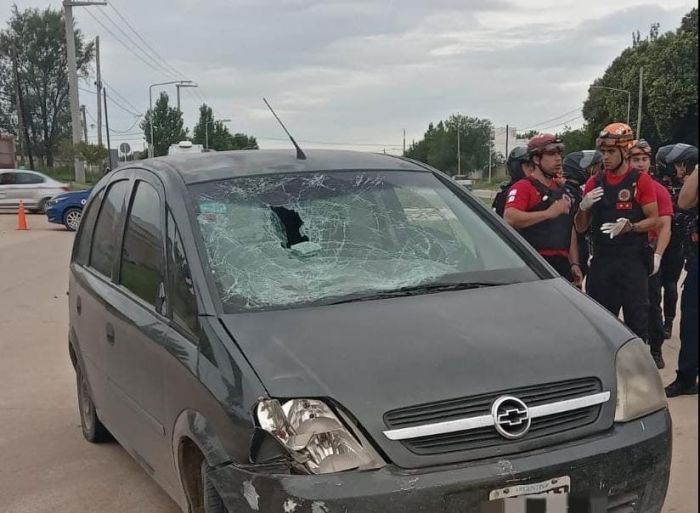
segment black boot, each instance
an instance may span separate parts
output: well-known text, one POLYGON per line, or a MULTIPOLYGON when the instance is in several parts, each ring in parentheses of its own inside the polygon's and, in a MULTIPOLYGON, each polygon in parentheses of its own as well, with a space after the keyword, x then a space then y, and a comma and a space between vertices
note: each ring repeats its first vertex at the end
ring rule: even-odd
POLYGON ((659 370, 664 368, 665 366, 665 362, 662 355, 661 351, 653 351, 652 349, 651 354, 656 365, 659 370))
POLYGON ((673 383, 666 387, 665 392, 666 392, 666 396, 670 398, 675 397, 682 395, 698 395, 698 383, 686 383, 679 381, 677 378, 673 383))
POLYGON ((664 333, 665 339, 670 339, 672 336, 673 319, 670 320, 667 320, 664 324, 664 333))

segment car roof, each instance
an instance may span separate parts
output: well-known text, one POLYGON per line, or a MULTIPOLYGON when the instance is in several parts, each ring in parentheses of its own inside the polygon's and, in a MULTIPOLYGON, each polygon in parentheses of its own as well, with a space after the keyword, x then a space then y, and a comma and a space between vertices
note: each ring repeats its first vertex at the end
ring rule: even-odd
POLYGON ((427 165, 404 158, 391 155, 338 150, 311 150, 305 151, 307 158, 303 160, 297 159, 295 150, 239 150, 221 152, 185 153, 145 160, 138 163, 140 167, 151 169, 164 178, 176 171, 187 184, 231 178, 265 174, 299 173, 319 171, 368 170, 429 172, 433 170, 427 165))

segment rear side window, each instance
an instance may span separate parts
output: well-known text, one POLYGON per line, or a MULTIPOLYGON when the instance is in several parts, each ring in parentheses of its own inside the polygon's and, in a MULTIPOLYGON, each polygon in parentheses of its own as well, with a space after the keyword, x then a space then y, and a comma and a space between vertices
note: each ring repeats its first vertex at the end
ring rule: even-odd
POLYGON ((13 185, 17 183, 17 175, 18 174, 8 172, 0 174, 0 185, 13 185))
POLYGON ((140 180, 137 185, 130 210, 125 232, 121 263, 121 284, 140 298, 151 305, 160 313, 165 315, 165 262, 163 244, 163 233, 161 217, 161 206, 158 194, 154 187, 140 180))
POLYGON ((37 184, 44 183, 44 178, 38 175, 33 174, 29 173, 18 173, 17 178, 17 183, 22 185, 29 184, 37 184))
POLYGON ((82 265, 86 264, 89 258, 90 250, 90 236, 95 224, 96 217, 103 199, 105 189, 102 188, 92 202, 89 203, 84 211, 79 229, 76 236, 77 252, 77 262, 82 265))
POLYGON ((129 181, 123 180, 114 183, 110 186, 102 203, 93 235, 90 262, 90 266, 107 277, 111 277, 114 261, 118 251, 117 226, 119 214, 123 209, 125 196, 129 186, 129 181))

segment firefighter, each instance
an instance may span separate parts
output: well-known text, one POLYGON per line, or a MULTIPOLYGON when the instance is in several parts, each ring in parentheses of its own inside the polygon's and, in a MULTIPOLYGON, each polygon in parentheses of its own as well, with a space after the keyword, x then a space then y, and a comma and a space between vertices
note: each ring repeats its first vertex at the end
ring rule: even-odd
POLYGON ((492 209, 501 217, 503 217, 508 193, 509 189, 517 182, 530 174, 531 170, 526 146, 516 146, 510 153, 507 160, 506 165, 510 178, 510 180, 502 184, 499 192, 493 200, 492 209))
MULTIPOLYGON (((583 193, 583 187, 587 180, 599 171, 602 163, 602 155, 596 150, 584 150, 570 153, 566 155, 563 161, 564 174, 565 180, 564 187, 568 195, 573 199, 572 208, 572 213, 575 215, 582 199, 583 193)), ((584 279, 588 273, 588 263, 590 255, 589 244, 589 239, 586 233, 580 234, 577 233, 579 257, 582 274, 584 279)))
MULTIPOLYGON (((654 249, 654 264, 652 272, 649 277, 649 324, 648 341, 653 359, 659 369, 664 369, 665 363, 662 354, 662 347, 665 337, 661 301, 661 284, 659 271, 663 256, 668 247, 671 237, 672 224, 674 213, 673 205, 670 193, 660 182, 653 180, 657 199, 659 219, 659 223, 656 229, 649 231, 649 242, 654 249)), ((631 167, 643 173, 650 174, 652 151, 651 147, 645 140, 641 139, 634 142, 629 152, 631 167)))
POLYGON ((697 165, 684 184, 679 194, 678 204, 681 209, 689 209, 689 213, 684 217, 684 225, 686 237, 686 267, 687 274, 684 281, 681 302, 681 314, 680 331, 681 347, 678 363, 677 377, 673 383, 666 388, 666 395, 671 398, 680 395, 693 395, 698 393, 697 379, 698 375, 698 232, 698 169, 697 165))
POLYGON ((633 129, 623 123, 612 123, 602 131, 595 144, 603 156, 604 171, 589 179, 584 187, 584 196, 575 217, 576 230, 581 234, 590 229, 593 249, 593 257, 587 279, 587 293, 617 317, 623 309, 625 324, 643 340, 648 340, 648 276, 653 272, 653 255, 648 251, 647 232, 655 228, 658 222, 658 210, 655 190, 651 177, 630 167, 628 153, 634 141, 633 129))
POLYGON ((660 147, 656 155, 656 178, 667 188, 671 195, 674 207, 674 220, 672 224, 671 241, 662 261, 660 276, 663 294, 665 338, 670 338, 676 313, 678 296, 678 284, 684 263, 685 215, 678 206, 678 197, 685 178, 698 162, 698 151, 696 147, 682 143, 678 143, 660 147))
POLYGON ((534 137, 528 142, 527 149, 529 161, 532 168, 532 174, 516 182, 509 190, 503 219, 515 229, 564 277, 579 287, 582 281, 576 236, 574 231, 571 210, 572 201, 564 189, 555 183, 555 179, 562 171, 562 154, 564 147, 562 143, 555 135, 543 134, 534 137))

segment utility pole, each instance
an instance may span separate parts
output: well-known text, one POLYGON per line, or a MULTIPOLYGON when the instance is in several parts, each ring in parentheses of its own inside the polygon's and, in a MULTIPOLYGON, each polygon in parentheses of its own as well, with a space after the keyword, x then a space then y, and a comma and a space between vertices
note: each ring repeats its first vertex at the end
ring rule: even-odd
POLYGON ((108 155, 108 168, 111 172, 112 165, 110 140, 108 119, 107 102, 107 94, 106 89, 103 89, 104 105, 105 122, 106 134, 107 145, 108 155))
MULTIPOLYGON (((107 2, 72 2, 69 0, 63 0, 65 26, 68 69, 69 93, 71 116, 72 141, 74 145, 79 143, 81 139, 80 122, 77 67, 74 24, 73 17, 72 8, 75 7, 97 5, 107 5, 107 2)), ((84 162, 76 158, 74 162, 75 166, 75 180, 82 183, 85 183, 85 171, 84 162)))
POLYGON ((406 131, 407 130, 403 129, 403 151, 402 156, 405 156, 406 154, 406 131))
POLYGON ((86 144, 88 143, 88 135, 86 117, 86 110, 85 105, 81 105, 80 107, 83 132, 84 139, 83 139, 86 144))
POLYGON ((509 137, 509 126, 507 123, 506 127, 506 131, 505 150, 505 154, 506 158, 508 157, 509 137))
POLYGON ((101 77, 100 54, 100 40, 99 36, 96 36, 95 41, 96 63, 96 83, 95 81, 97 96, 97 144, 102 147, 102 84, 101 77))
POLYGON ((640 67, 639 74, 639 86, 638 109, 638 113, 636 134, 636 138, 639 139, 641 138, 641 122, 642 118, 643 86, 643 69, 644 68, 640 67))
MULTIPOLYGON (((152 97, 152 91, 153 87, 166 85, 177 84, 192 84, 192 81, 181 81, 170 81, 157 83, 149 85, 149 111, 148 115, 149 117, 148 122, 150 129, 150 136, 148 152, 149 158, 153 158, 155 150, 154 149, 154 115, 152 97)), ((179 104, 178 109, 179 111, 179 104)))
POLYGON ((492 142, 493 138, 495 135, 495 130, 493 129, 492 128, 489 135, 488 148, 489 153, 488 158, 488 182, 491 183, 492 181, 492 142))
POLYGON ((460 140, 460 126, 459 121, 458 119, 457 128, 457 165, 458 163, 457 175, 461 175, 461 161, 460 140))

